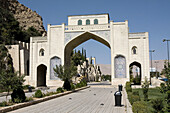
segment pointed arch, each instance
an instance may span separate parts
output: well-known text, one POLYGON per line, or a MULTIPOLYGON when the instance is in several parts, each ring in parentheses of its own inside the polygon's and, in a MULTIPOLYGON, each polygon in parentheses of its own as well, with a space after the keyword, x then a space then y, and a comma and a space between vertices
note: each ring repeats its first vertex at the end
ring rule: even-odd
POLYGON ((46 76, 47 70, 47 66, 46 66, 43 64, 42 64, 38 66, 37 69, 37 87, 42 86, 46 86, 46 76))
POLYGON ((67 43, 64 50, 64 63, 65 65, 69 65, 70 57, 71 53, 74 48, 90 39, 93 39, 105 45, 110 48, 110 45, 108 41, 107 41, 103 38, 94 34, 89 32, 86 32, 74 38, 67 43))

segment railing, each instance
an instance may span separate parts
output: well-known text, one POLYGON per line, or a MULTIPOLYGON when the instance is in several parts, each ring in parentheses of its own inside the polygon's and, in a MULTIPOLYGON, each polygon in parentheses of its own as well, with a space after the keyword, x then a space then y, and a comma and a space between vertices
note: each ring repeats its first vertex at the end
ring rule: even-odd
POLYGON ((91 30, 109 30, 110 28, 110 24, 100 24, 96 25, 71 25, 65 26, 65 31, 70 31, 68 32, 73 31, 78 31, 91 30))

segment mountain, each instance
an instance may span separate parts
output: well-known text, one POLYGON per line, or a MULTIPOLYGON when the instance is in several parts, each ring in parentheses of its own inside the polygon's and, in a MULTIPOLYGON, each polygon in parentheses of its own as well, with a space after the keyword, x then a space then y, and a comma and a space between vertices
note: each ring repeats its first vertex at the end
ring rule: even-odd
POLYGON ((23 30, 27 30, 31 27, 33 26, 34 28, 42 34, 45 32, 46 33, 45 29, 44 29, 42 17, 34 11, 33 11, 29 8, 25 6, 22 4, 21 4, 16 0, 0 0, 0 3, 1 7, 2 7, 10 12, 19 23, 19 25, 23 30))

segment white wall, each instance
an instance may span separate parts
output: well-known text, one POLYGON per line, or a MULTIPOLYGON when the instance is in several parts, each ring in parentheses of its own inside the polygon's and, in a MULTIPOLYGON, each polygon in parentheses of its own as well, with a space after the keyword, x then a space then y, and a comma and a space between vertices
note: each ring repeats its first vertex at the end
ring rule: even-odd
POLYGON ((90 20, 90 24, 94 24, 94 19, 98 19, 98 24, 105 24, 109 23, 109 15, 107 14, 103 14, 99 15, 79 15, 75 16, 77 15, 73 16, 68 16, 68 25, 78 25, 78 20, 82 20, 82 25, 86 25, 86 20, 89 19, 90 20))

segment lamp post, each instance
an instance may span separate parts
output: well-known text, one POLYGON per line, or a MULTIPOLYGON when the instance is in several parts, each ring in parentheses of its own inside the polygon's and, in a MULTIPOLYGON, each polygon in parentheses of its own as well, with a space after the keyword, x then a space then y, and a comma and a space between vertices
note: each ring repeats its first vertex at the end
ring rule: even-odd
POLYGON ((152 68, 152 53, 156 51, 154 50, 149 50, 149 51, 151 55, 151 68, 150 79, 150 83, 151 85, 151 80, 152 68))
POLYGON ((168 60, 168 65, 169 63, 169 48, 168 41, 170 41, 170 40, 164 39, 163 38, 163 42, 167 41, 167 48, 168 60))
POLYGON ((156 78, 158 78, 157 73, 157 63, 159 63, 159 61, 155 61, 156 67, 156 78))

